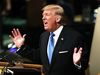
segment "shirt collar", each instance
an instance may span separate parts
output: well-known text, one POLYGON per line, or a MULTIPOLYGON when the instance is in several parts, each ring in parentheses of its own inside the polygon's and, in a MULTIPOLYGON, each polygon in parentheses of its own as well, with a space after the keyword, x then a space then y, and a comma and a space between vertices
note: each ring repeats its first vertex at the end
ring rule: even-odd
POLYGON ((55 32, 52 32, 56 35, 59 35, 61 32, 63 28, 62 24, 55 32))

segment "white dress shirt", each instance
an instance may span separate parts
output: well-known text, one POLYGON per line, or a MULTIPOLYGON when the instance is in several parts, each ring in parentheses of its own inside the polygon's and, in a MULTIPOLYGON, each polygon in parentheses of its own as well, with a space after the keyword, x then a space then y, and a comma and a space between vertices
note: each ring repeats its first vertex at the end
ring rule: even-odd
MULTIPOLYGON (((63 28, 63 26, 61 26, 54 32, 52 32, 56 35, 52 37, 54 38, 54 48, 56 44, 59 36, 63 28)), ((49 51, 48 50, 48 46, 47 48, 47 54, 50 54, 48 53, 49 51)), ((49 39, 48 41, 48 45, 49 45, 49 39)), ((49 38, 50 40, 50 35, 49 38)), ((50 34, 51 36, 51 33, 50 34)), ((48 55, 48 56, 49 56, 50 55, 48 55)))

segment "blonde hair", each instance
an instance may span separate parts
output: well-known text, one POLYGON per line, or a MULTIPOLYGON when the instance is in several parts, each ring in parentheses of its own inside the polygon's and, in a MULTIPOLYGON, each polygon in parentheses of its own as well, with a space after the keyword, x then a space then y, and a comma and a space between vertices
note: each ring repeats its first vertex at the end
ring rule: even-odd
POLYGON ((55 14, 61 16, 61 21, 59 22, 61 25, 65 25, 65 20, 64 15, 65 17, 64 9, 60 6, 56 4, 50 4, 48 5, 44 7, 43 7, 42 11, 50 9, 54 9, 55 10, 55 14))

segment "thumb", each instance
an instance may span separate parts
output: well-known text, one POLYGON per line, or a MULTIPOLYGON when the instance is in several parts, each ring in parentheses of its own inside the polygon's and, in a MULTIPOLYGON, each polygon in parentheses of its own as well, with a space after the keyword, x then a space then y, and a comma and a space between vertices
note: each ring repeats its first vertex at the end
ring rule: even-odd
POLYGON ((23 37, 25 39, 26 34, 24 34, 23 37))

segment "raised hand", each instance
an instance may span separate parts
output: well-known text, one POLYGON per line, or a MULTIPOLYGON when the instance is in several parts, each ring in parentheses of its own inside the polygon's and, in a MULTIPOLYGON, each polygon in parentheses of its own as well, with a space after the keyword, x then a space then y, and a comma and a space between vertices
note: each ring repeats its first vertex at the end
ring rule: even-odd
POLYGON ((77 48, 75 48, 74 51, 73 57, 73 61, 75 64, 79 64, 80 58, 81 60, 82 49, 81 47, 77 53, 77 48))
POLYGON ((22 45, 24 44, 26 34, 25 34, 22 36, 19 30, 20 29, 13 29, 12 34, 13 34, 13 38, 10 34, 9 36, 13 41, 18 48, 22 45))

